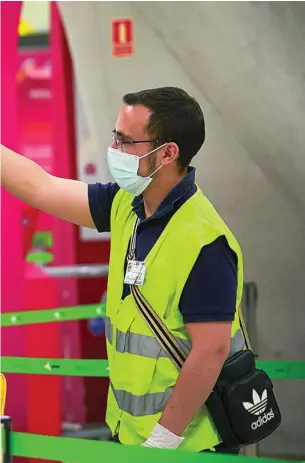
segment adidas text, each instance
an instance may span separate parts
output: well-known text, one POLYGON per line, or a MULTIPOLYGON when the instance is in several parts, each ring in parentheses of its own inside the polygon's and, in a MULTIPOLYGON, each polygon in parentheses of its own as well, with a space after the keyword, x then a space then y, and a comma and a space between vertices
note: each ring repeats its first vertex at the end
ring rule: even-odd
POLYGON ((254 430, 262 426, 274 418, 274 414, 272 409, 271 408, 269 413, 265 413, 264 415, 259 417, 257 421, 252 422, 251 427, 254 430))

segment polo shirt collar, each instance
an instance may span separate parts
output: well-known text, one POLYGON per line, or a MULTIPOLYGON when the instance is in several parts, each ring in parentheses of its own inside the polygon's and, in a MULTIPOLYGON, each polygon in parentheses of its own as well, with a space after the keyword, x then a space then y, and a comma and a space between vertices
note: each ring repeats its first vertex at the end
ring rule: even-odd
MULTIPOLYGON (((175 186, 162 201, 153 215, 148 219, 153 219, 158 218, 164 216, 174 209, 175 205, 178 201, 183 199, 194 185, 195 181, 195 173, 196 169, 193 167, 188 167, 188 173, 175 186)), ((143 195, 142 194, 135 197, 132 202, 132 207, 134 211, 141 220, 145 220, 145 215, 143 199, 143 195)))

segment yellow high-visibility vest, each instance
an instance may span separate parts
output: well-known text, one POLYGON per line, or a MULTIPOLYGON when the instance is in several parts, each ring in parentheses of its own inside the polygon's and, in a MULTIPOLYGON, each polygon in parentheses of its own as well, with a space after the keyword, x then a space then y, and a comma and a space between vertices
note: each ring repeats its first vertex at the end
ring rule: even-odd
MULTIPOLYGON (((179 372, 166 352, 162 349, 139 312, 131 294, 122 300, 124 276, 124 263, 129 243, 137 217, 131 206, 134 196, 121 190, 115 196, 111 212, 111 251, 108 282, 106 316, 106 332, 110 382, 106 420, 113 434, 119 433, 119 439, 123 444, 139 445, 147 439, 156 423, 160 418, 177 380, 179 372)), ((140 289, 143 295, 178 341, 188 348, 192 347, 178 306, 183 289, 202 247, 211 243, 224 234, 230 247, 238 256, 238 280, 236 308, 240 306, 243 284, 243 266, 242 255, 238 242, 212 205, 198 187, 196 193, 184 203, 174 215, 145 259, 146 271, 144 284, 140 289)), ((183 434, 184 440, 180 448, 198 452, 205 449, 213 449, 221 440, 204 404, 183 434)), ((245 344, 236 309, 231 335, 231 353, 241 350, 245 344)))

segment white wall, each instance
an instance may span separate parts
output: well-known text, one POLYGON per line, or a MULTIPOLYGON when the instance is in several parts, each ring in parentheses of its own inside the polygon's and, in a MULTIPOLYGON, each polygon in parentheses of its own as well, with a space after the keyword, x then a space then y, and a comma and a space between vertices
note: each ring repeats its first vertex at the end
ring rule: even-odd
MULTIPOLYGON (((198 168, 198 181, 239 238, 244 251, 246 279, 256 281, 259 288, 259 354, 266 359, 305 359, 305 316, 304 312, 305 290, 304 200, 305 196, 305 59, 304 4, 289 3, 157 2, 60 2, 63 15, 69 33, 78 82, 96 142, 99 159, 104 159, 102 181, 110 179, 106 164, 106 151, 122 96, 125 92, 163 85, 176 85, 184 88, 197 98, 203 107, 207 124, 207 140, 195 163, 198 168), (130 59, 115 59, 111 57, 110 24, 112 19, 126 16, 134 18, 136 35, 135 56, 130 59)), ((305 455, 304 426, 304 410, 305 392, 304 381, 294 382, 278 381, 275 386, 283 410, 283 426, 260 446, 263 453, 290 455, 305 455)))
POLYGON ((50 23, 50 10, 48 1, 36 1, 24 0, 22 6, 21 17, 32 26, 34 33, 46 33, 49 31, 50 23))

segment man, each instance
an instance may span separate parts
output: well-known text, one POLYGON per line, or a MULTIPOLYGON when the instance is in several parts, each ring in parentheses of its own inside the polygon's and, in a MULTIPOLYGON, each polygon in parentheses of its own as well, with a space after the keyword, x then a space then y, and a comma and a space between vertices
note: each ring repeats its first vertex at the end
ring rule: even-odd
POLYGON ((106 420, 111 429, 115 441, 135 445, 228 453, 238 453, 238 449, 225 448, 204 405, 215 384, 226 358, 244 346, 236 310, 241 300, 243 280, 242 257, 239 246, 233 235, 195 183, 195 168, 189 167, 193 157, 198 153, 205 140, 205 122, 199 104, 180 88, 165 87, 125 95, 112 136, 112 143, 108 151, 108 164, 116 183, 86 185, 82 182, 59 178, 49 175, 33 162, 3 147, 2 152, 2 185, 20 199, 43 211, 78 225, 111 232, 111 250, 107 297, 107 345, 110 370, 110 385, 106 420), (129 285, 135 283, 171 333, 190 350, 182 370, 178 370, 165 350, 161 348, 136 305, 129 285), (136 225, 134 248, 134 256, 130 256, 130 242, 136 225), (135 279, 136 268, 142 269, 135 279))

